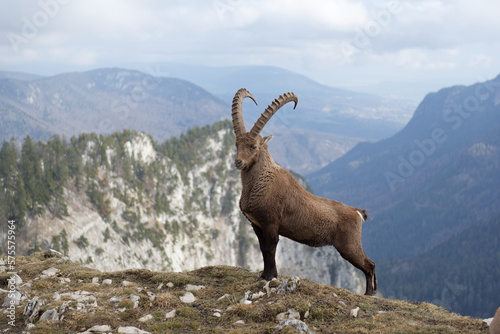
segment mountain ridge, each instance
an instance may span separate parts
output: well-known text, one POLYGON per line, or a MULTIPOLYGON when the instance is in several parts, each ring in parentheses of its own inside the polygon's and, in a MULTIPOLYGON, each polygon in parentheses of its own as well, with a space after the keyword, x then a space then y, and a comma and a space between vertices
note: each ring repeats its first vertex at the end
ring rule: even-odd
MULTIPOLYGON (((231 96, 223 101, 202 88, 183 79, 153 76, 161 72, 147 70, 148 73, 117 68, 108 68, 82 72, 63 73, 49 77, 38 77, 31 80, 19 80, 24 74, 0 72, 5 78, 0 81, 0 115, 3 121, 0 125, 1 139, 8 140, 13 137, 21 139, 29 134, 35 139, 48 139, 53 133, 69 137, 85 132, 93 132, 107 134, 124 129, 144 131, 161 141, 186 131, 193 126, 202 126, 223 119, 229 119, 231 96)), ((330 133, 318 134, 302 127, 290 128, 290 122, 298 115, 283 110, 270 121, 265 131, 271 130, 275 135, 281 135, 295 145, 273 144, 275 158, 285 167, 294 169, 302 173, 317 169, 340 156, 361 139, 330 133)), ((248 110, 244 116, 251 118, 260 114, 262 106, 257 108, 247 105, 248 110)), ((257 96, 264 104, 262 96, 257 96)))
MULTIPOLYGON (((186 78, 225 100, 231 100, 234 93, 234 87, 243 87, 248 89, 255 97, 262 96, 265 101, 271 101, 278 96, 288 91, 293 91, 299 98, 299 104, 303 113, 288 119, 288 126, 326 133, 332 132, 352 137, 361 137, 372 140, 388 137, 403 126, 409 118, 411 112, 416 106, 408 101, 384 98, 374 95, 325 85, 317 82, 299 73, 272 66, 199 67, 181 66, 174 64, 164 64, 163 67, 169 75, 186 78)), ((261 104, 262 97, 256 100, 261 104)))
POLYGON ((51 77, 44 77, 30 81, 8 79, 0 81, 0 102, 15 110, 19 110, 35 119, 44 121, 50 125, 50 130, 61 135, 69 136, 83 132, 111 133, 122 128, 133 128, 137 130, 146 130, 157 138, 179 134, 189 126, 208 124, 220 120, 225 111, 226 105, 200 88, 184 80, 168 78, 159 78, 136 71, 117 69, 98 69, 94 71, 66 73, 51 77), (163 120, 164 126, 145 129, 144 125, 163 120), (158 111, 169 109, 169 114, 163 114, 158 111), (140 119, 145 112, 148 119, 140 119), (197 115, 192 115, 195 110, 197 115))

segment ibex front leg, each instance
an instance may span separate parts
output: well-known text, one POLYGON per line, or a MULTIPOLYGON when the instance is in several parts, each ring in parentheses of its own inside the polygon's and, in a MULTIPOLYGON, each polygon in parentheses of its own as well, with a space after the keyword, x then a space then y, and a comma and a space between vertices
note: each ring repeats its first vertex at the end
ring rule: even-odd
POLYGON ((273 232, 273 229, 268 226, 261 228, 254 224, 251 224, 258 238, 261 251, 263 256, 264 266, 264 270, 261 276, 262 279, 269 281, 278 276, 275 259, 276 248, 279 240, 279 235, 277 230, 273 232))

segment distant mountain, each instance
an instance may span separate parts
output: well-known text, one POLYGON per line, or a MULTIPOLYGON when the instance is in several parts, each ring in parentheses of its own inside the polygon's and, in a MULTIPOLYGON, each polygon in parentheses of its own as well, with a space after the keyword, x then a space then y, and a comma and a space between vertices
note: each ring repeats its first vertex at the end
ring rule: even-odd
POLYGON ((125 128, 148 132, 158 139, 166 139, 196 125, 205 125, 228 117, 227 105, 198 86, 180 79, 155 77, 136 71, 117 69, 99 69, 90 72, 64 74, 32 80, 8 79, 0 80, 0 114, 2 118, 2 139, 8 139, 12 136, 22 138, 27 135, 37 138, 46 138, 52 133, 70 136, 85 132, 110 133, 125 128))
POLYGON ((435 246, 478 221, 496 217, 500 211, 500 124, 500 76, 492 80, 466 87, 458 86, 444 89, 426 96, 415 112, 414 116, 404 129, 392 137, 375 143, 362 143, 333 163, 308 177, 313 188, 319 194, 369 209, 376 220, 367 224, 364 233, 366 248, 374 257, 397 257, 402 258, 419 254, 435 246))
MULTIPOLYGON (((413 102, 391 99, 323 85, 303 75, 277 67, 265 66, 206 67, 200 66, 185 66, 167 63, 162 65, 162 70, 170 76, 184 78, 199 85, 225 101, 231 101, 235 87, 245 87, 251 92, 263 108, 281 94, 288 91, 293 91, 299 98, 300 112, 289 113, 283 121, 286 127, 300 129, 315 132, 332 133, 350 137, 376 140, 388 137, 403 127, 409 119, 416 106, 413 102)), ((259 114, 254 112, 253 116, 245 115, 245 120, 252 120, 259 114)))
POLYGON ((5 79, 27 80, 26 81, 42 78, 42 76, 34 74, 19 72, 4 71, 0 71, 0 80, 5 79))

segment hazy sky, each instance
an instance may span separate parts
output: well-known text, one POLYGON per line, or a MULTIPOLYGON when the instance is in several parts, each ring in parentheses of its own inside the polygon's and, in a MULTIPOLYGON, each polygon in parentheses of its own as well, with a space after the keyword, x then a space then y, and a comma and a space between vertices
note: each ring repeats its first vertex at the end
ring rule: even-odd
POLYGON ((80 71, 102 67, 133 67, 137 69, 165 62, 215 66, 238 65, 274 65, 301 73, 324 84, 390 95, 419 99, 426 92, 455 84, 469 84, 491 78, 500 73, 500 0, 359 1, 341 0, 212 0, 128 1, 106 0, 28 0, 18 1, 0 0, 0 70, 20 71, 48 75, 69 71, 80 71))

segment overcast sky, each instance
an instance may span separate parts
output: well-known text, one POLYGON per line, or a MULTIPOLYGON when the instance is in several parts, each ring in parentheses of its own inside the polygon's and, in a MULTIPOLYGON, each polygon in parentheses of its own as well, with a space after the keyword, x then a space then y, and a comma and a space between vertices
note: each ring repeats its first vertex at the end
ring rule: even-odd
POLYGON ((500 1, 496 0, 361 1, 341 0, 183 0, 158 1, 78 0, 28 0, 18 1, 0 0, 0 70, 52 75, 68 71, 80 71, 102 67, 134 67, 138 69, 164 62, 216 66, 239 65, 274 65, 298 72, 327 85, 416 99, 421 99, 426 92, 455 84, 468 84, 492 78, 500 73, 500 1))

